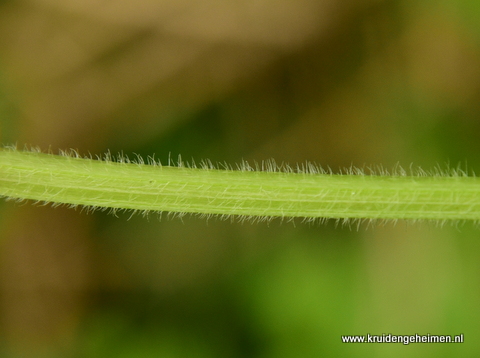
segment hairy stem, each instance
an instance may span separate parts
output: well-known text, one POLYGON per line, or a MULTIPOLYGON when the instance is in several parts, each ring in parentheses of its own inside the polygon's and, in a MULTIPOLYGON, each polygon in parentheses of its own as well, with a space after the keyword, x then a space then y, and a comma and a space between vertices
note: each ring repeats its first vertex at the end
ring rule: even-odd
POLYGON ((349 218, 391 219, 480 220, 480 179, 464 175, 455 175, 409 176, 401 173, 393 176, 314 173, 286 171, 253 171, 245 164, 238 170, 223 170, 208 168, 193 168, 114 162, 7 149, 0 151, 0 196, 16 199, 28 199, 41 202, 144 211, 232 215, 264 217, 349 218))

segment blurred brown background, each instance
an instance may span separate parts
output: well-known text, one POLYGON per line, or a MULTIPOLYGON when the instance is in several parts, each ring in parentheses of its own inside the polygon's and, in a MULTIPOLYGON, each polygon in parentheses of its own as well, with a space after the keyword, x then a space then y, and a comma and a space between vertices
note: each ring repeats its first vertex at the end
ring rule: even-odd
MULTIPOLYGON (((84 154, 118 153, 152 155, 165 161, 169 155, 231 163, 269 159, 293 163, 311 161, 333 168, 381 164, 386 167, 420 165, 426 169, 447 163, 455 167, 459 163, 479 173, 480 7, 474 0, 450 1, 367 0, 357 1, 310 0, 128 1, 4 0, 0 2, 0 141, 55 150, 73 148, 84 154)), ((429 223, 388 225, 355 231, 333 225, 242 224, 189 217, 177 220, 121 216, 1 203, 0 355, 7 357, 294 357, 365 357, 403 356, 418 357, 479 356, 479 315, 479 230, 471 225, 438 227, 429 223), (341 345, 340 334, 466 334, 464 345, 415 344, 409 347, 393 344, 341 345)))

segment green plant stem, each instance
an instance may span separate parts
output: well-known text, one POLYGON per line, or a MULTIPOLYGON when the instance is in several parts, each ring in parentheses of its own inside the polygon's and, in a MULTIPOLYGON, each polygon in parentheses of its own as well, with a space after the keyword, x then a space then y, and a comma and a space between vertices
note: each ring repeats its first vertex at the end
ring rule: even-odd
POLYGON ((262 217, 349 218, 392 219, 480 220, 480 180, 466 175, 449 176, 359 175, 344 175, 238 170, 225 170, 122 163, 6 149, 0 151, 0 196, 22 200, 27 199, 44 202, 85 206, 96 208, 130 209, 142 211, 231 215, 262 217))

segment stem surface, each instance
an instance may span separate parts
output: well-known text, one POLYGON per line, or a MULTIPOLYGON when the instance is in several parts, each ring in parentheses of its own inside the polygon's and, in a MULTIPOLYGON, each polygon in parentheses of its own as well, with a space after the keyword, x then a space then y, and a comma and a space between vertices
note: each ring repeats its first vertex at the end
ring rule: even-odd
POLYGON ((409 176, 343 175, 237 170, 222 170, 121 163, 23 151, 0 150, 0 196, 18 199, 28 199, 44 202, 146 211, 273 217, 401 219, 466 220, 480 220, 480 180, 475 177, 461 176, 409 176))

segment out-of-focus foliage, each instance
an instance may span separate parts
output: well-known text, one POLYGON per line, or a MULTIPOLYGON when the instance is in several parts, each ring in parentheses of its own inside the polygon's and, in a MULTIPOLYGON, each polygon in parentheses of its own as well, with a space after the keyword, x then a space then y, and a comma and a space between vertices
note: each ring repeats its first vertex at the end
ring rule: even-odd
MULTIPOLYGON (((291 163, 311 161, 334 168, 355 165, 420 165, 426 169, 447 162, 480 171, 479 108, 480 79, 479 7, 475 1, 368 0, 345 2, 332 0, 178 1, 118 1, 12 0, 0 2, 0 140, 4 143, 18 143, 56 149, 76 148, 81 153, 101 154, 107 150, 152 155, 166 163, 168 157, 233 163, 273 158, 291 163)), ((7 357, 227 357, 396 357, 424 357, 479 356, 480 344, 473 338, 479 336, 478 231, 469 224, 462 227, 399 223, 358 230, 326 225, 278 223, 252 225, 186 217, 183 221, 122 215, 118 218, 99 212, 91 215, 71 210, 25 206, 2 204, 0 260, 0 355, 7 357), (341 334, 465 334, 465 344, 341 344, 341 334)))

